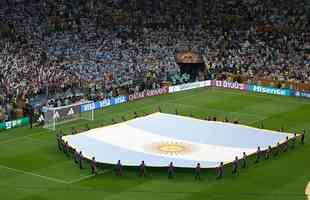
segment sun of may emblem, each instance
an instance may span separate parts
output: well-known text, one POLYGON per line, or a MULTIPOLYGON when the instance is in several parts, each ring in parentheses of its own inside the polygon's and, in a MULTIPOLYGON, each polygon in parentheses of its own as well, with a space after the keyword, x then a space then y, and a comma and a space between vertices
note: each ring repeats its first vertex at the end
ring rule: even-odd
POLYGON ((175 143, 170 144, 168 143, 163 143, 165 144, 160 144, 159 147, 158 147, 161 152, 169 154, 177 154, 182 152, 187 148, 181 144, 175 143))
POLYGON ((191 146, 182 142, 178 142, 171 141, 167 142, 154 143, 150 145, 147 145, 147 149, 157 153, 168 155, 180 155, 185 154, 191 151, 191 146))

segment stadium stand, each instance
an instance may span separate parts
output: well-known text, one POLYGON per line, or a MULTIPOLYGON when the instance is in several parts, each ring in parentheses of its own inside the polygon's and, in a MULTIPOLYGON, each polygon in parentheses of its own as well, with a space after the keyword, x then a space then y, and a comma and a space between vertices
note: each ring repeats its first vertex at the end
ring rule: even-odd
POLYGON ((274 1, 270 0, 206 1, 199 0, 191 1, 184 0, 175 2, 166 0, 150 1, 111 0, 107 1, 87 0, 39 0, 17 1, 0 1, 0 121, 10 120, 28 112, 25 105, 39 106, 46 105, 56 106, 65 105, 84 99, 103 99, 110 96, 116 96, 124 89, 129 92, 146 88, 158 88, 164 82, 168 81, 175 84, 198 80, 213 79, 228 79, 242 81, 253 81, 260 79, 283 81, 295 81, 307 84, 310 82, 310 42, 309 5, 303 0, 286 0, 274 1), (177 52, 195 52, 202 56, 206 67, 197 77, 189 77, 182 73, 175 57, 177 52), (22 109, 21 113, 15 111, 22 109))

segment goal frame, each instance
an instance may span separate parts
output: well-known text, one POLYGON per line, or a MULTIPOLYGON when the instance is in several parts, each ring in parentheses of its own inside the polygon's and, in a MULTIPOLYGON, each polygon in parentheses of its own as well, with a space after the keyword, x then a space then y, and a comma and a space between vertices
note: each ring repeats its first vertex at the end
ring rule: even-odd
POLYGON ((81 107, 82 106, 86 104, 92 103, 92 101, 83 101, 85 102, 81 102, 65 106, 55 107, 43 107, 44 119, 44 124, 43 128, 49 129, 53 131, 57 130, 56 129, 56 126, 59 125, 82 119, 87 120, 93 121, 94 119, 94 109, 91 109, 85 112, 82 112, 81 107))

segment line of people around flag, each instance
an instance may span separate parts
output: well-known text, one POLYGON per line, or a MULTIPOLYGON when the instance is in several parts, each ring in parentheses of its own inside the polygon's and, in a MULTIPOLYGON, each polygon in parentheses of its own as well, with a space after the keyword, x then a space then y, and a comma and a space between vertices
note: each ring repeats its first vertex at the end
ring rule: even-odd
MULTIPOLYGON (((266 150, 261 150, 261 147, 258 147, 255 156, 255 164, 259 163, 263 159, 268 160, 274 157, 278 157, 281 152, 288 152, 289 148, 294 149, 296 145, 297 139, 297 134, 295 133, 290 142, 288 135, 285 141, 281 145, 279 141, 273 149, 270 145, 266 150)), ((56 136, 59 151, 62 151, 66 156, 70 157, 70 153, 73 153, 74 161, 79 166, 80 170, 84 168, 84 164, 88 159, 84 157, 82 152, 70 147, 67 141, 63 141, 62 137, 65 136, 61 130, 56 136)), ((247 168, 249 164, 248 156, 244 151, 241 159, 239 159, 237 155, 232 163, 232 175, 238 175, 240 167, 243 169, 247 168)), ((194 176, 195 180, 201 180, 202 168, 201 164, 198 162, 194 170, 194 176)), ((91 173, 97 176, 98 172, 97 163, 95 157, 90 160, 91 173)), ((123 176, 123 166, 120 159, 118 160, 115 166, 116 176, 123 176)), ((176 170, 172 161, 168 166, 168 179, 174 179, 176 170)), ((139 166, 139 177, 146 177, 146 163, 142 160, 139 166)), ((224 162, 221 162, 217 169, 217 175, 216 179, 221 179, 224 174, 224 162)), ((303 130, 300 136, 300 143, 303 145, 305 142, 305 130, 303 130)))

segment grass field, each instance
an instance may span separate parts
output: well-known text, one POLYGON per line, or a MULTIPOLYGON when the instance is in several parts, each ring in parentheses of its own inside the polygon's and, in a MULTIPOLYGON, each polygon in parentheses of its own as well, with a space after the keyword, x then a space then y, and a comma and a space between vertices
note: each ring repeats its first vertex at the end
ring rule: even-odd
POLYGON ((232 176, 228 168, 222 180, 215 180, 216 174, 213 170, 203 170, 203 180, 199 182, 195 181, 191 170, 177 169, 176 178, 172 180, 167 179, 166 169, 148 169, 148 178, 138 178, 136 168, 124 169, 124 177, 116 177, 111 166, 105 166, 101 174, 95 177, 91 176, 89 167, 80 171, 71 158, 66 157, 58 151, 54 133, 41 128, 29 129, 28 127, 16 129, 0 133, 0 200, 58 200, 67 199, 82 200, 86 199, 99 200, 105 199, 110 200, 118 199, 131 200, 137 199, 172 200, 186 199, 217 200, 227 199, 232 200, 305 200, 304 190, 310 178, 310 145, 307 141, 307 137, 310 130, 310 101, 306 99, 265 95, 249 94, 240 91, 213 89, 198 89, 190 91, 150 98, 116 106, 106 108, 95 113, 95 121, 77 121, 60 126, 68 134, 73 126, 81 130, 89 123, 91 128, 110 124, 112 118, 119 120, 121 116, 125 115, 127 119, 133 116, 134 111, 145 114, 155 112, 159 105, 165 113, 174 113, 176 108, 183 115, 191 113, 198 118, 203 118, 208 115, 217 116, 221 121, 226 116, 231 119, 239 119, 240 123, 256 127, 262 120, 266 129, 279 129, 282 125, 287 132, 307 130, 306 145, 298 145, 295 149, 283 154, 278 158, 261 162, 256 165, 250 164, 249 168, 240 171, 239 177, 232 176))

